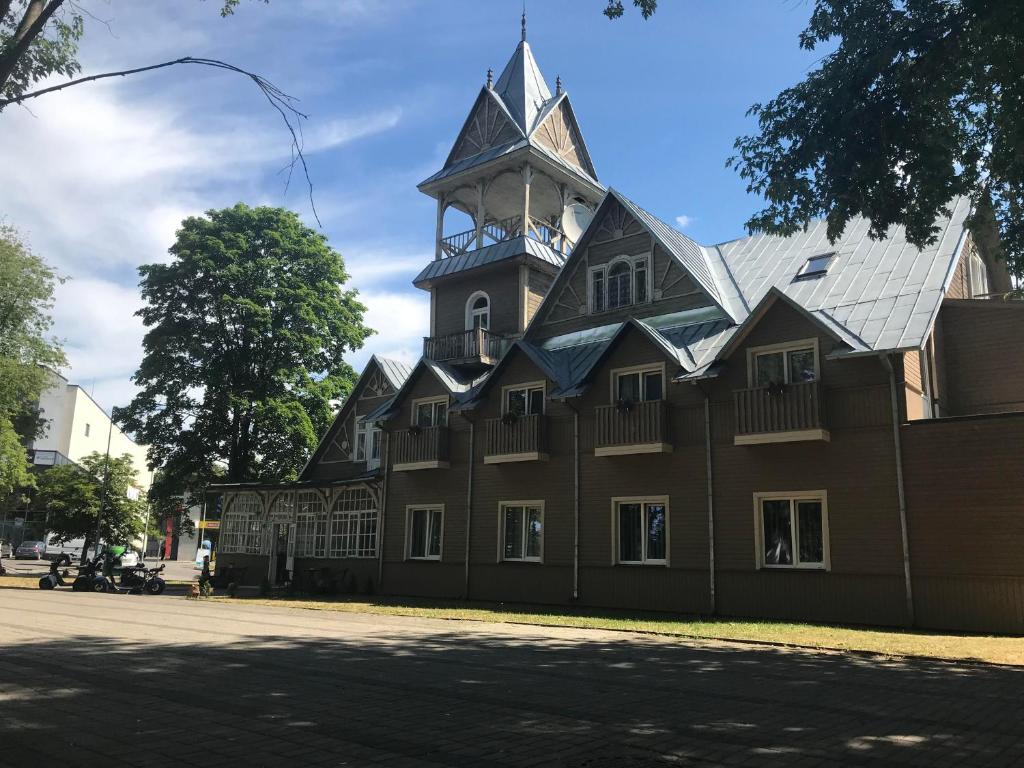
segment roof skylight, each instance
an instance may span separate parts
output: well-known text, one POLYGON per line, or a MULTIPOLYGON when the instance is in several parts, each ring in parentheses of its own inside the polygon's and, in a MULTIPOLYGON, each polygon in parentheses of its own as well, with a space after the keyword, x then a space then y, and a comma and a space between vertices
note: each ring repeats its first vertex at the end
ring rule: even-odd
POLYGON ((836 254, 832 252, 813 256, 808 259, 797 274, 797 278, 820 276, 826 274, 830 265, 835 258, 836 254))

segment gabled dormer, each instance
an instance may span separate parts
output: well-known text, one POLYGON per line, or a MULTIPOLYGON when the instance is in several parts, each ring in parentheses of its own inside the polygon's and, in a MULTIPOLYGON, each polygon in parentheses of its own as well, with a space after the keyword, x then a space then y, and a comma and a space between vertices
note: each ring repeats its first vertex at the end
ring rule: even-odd
POLYGON ((424 343, 424 356, 436 361, 480 370, 494 364, 512 340, 522 335, 604 194, 566 92, 558 79, 553 93, 541 72, 524 33, 521 42, 495 82, 490 70, 441 170, 419 185, 419 189, 437 200, 435 260, 416 277, 413 284, 431 292, 431 333, 424 343))

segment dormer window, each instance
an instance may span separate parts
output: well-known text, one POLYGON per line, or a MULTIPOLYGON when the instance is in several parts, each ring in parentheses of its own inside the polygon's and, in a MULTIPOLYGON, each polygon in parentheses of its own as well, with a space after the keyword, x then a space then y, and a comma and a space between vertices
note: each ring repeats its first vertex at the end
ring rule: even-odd
POLYGON ((650 279, 649 256, 645 255, 630 257, 619 257, 604 265, 590 268, 589 295, 590 312, 595 313, 648 302, 650 295, 650 279))
POLYGON ((489 298, 487 294, 483 292, 476 292, 470 296, 467 302, 466 309, 466 330, 474 330, 478 328, 486 330, 489 329, 490 310, 489 298))
POLYGON ((834 252, 832 252, 813 256, 808 259, 797 274, 797 278, 801 278, 821 276, 827 273, 830 266, 836 255, 834 252))

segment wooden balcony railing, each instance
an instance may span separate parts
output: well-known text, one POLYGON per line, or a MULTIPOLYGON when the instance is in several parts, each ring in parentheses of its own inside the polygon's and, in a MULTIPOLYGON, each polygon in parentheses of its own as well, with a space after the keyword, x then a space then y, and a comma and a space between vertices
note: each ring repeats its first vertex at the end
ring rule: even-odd
POLYGON ((445 468, 449 467, 448 454, 448 429, 445 425, 432 427, 412 428, 395 432, 393 438, 394 471, 404 471, 420 469, 445 468))
POLYGON ((596 424, 595 455, 602 456, 637 453, 672 452, 667 404, 664 400, 620 405, 598 406, 596 410, 596 424))
POLYGON ((807 440, 829 440, 829 435, 824 420, 823 392, 818 381, 736 390, 734 394, 736 430, 735 444, 745 444, 807 440))
POLYGON ((484 462, 489 464, 510 462, 543 460, 547 459, 544 429, 545 417, 540 414, 518 416, 512 420, 507 417, 487 420, 484 462))
POLYGON ((438 242, 437 258, 449 258, 462 255, 470 251, 490 244, 503 242, 525 235, 542 243, 561 253, 568 255, 574 244, 560 229, 540 219, 530 216, 524 232, 521 216, 514 216, 501 220, 489 221, 482 226, 479 235, 475 228, 441 238, 438 242))
POLYGON ((482 328, 476 328, 467 331, 441 336, 424 338, 424 357, 437 362, 454 361, 465 363, 473 363, 494 364, 501 357, 507 342, 506 338, 482 328))

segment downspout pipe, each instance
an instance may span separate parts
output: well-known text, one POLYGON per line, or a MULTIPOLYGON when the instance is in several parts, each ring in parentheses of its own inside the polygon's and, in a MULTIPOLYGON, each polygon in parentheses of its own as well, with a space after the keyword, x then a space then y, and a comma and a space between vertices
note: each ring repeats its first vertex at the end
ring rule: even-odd
POLYGON ((883 353, 880 358, 889 375, 894 446, 901 535, 907 621, 907 626, 915 626, 915 617, 910 562, 908 528, 900 430, 899 401, 895 370, 891 358, 883 353))
POLYGON ((475 422, 463 413, 463 415, 469 425, 469 451, 468 474, 466 497, 465 551, 464 556, 464 597, 467 601, 470 597, 470 564, 471 542, 471 528, 473 501, 473 488, 475 457, 475 422))
POLYGON ((377 585, 379 590, 383 583, 385 531, 388 487, 390 475, 390 464, 389 457, 391 433, 385 431, 383 437, 384 446, 383 457, 384 474, 380 499, 378 553, 378 576, 377 585))
POLYGON ((713 489, 713 475, 711 425, 711 409, 709 392, 697 382, 694 382, 704 397, 704 429, 706 464, 706 476, 707 480, 706 497, 708 548, 709 558, 708 562, 709 574, 709 615, 715 615, 717 610, 716 601, 715 541, 713 489))

